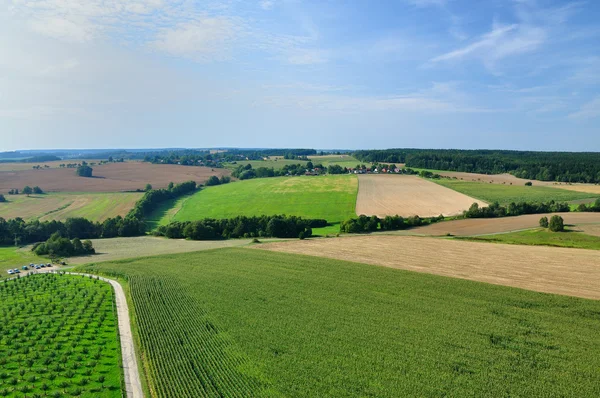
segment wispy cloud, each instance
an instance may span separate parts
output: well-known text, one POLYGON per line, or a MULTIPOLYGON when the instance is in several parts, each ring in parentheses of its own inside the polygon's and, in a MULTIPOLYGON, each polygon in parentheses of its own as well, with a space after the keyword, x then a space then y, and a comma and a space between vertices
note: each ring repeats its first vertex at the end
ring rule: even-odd
POLYGON ((274 1, 270 0, 263 0, 259 2, 260 7, 265 10, 271 10, 274 6, 274 1))
POLYGON ((600 117, 600 95, 594 99, 588 102, 581 106, 579 110, 570 114, 568 118, 579 120, 583 120, 592 119, 600 117))

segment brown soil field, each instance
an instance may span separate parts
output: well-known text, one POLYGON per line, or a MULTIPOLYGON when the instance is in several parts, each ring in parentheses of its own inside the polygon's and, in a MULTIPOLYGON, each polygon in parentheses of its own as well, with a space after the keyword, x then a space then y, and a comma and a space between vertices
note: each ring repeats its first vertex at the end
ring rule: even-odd
POLYGON ((32 170, 34 166, 38 165, 42 167, 47 166, 50 168, 59 168, 60 164, 76 163, 80 163, 85 160, 88 163, 98 163, 102 160, 96 159, 68 159, 66 160, 61 160, 57 161, 25 163, 23 162, 14 162, 0 163, 0 172, 7 171, 13 171, 32 170))
POLYGON ((526 289, 535 291, 596 299, 600 299, 600 251, 590 250, 496 244, 458 241, 446 239, 402 236, 392 236, 372 235, 367 236, 325 239, 298 240, 265 244, 254 247, 260 249, 324 257, 459 278, 526 289))
POLYGON ((130 258, 152 256, 190 252, 220 248, 244 246, 250 243, 250 240, 246 239, 218 241, 193 241, 170 239, 146 236, 141 237, 100 239, 91 240, 97 254, 91 256, 73 257, 68 259, 68 264, 82 264, 94 262, 113 261, 130 258))
POLYGON ((433 236, 443 236, 449 234, 456 236, 469 236, 511 232, 538 227, 540 218, 545 216, 549 218, 554 214, 558 214, 563 217, 565 224, 581 226, 587 224, 596 224, 600 223, 600 213, 553 213, 553 214, 538 214, 490 219, 466 219, 451 221, 447 221, 416 228, 406 231, 401 231, 400 234, 422 235, 433 236))
POLYGON ((468 181, 482 182, 507 185, 523 185, 527 182, 530 181, 537 186, 545 186, 552 187, 574 191, 581 192, 600 194, 600 185, 576 183, 565 183, 548 181, 529 180, 518 178, 510 174, 506 174, 490 175, 473 173, 446 171, 438 171, 437 173, 444 176, 461 180, 468 181))
POLYGON ((587 225, 577 225, 577 226, 576 230, 582 232, 586 234, 600 237, 600 224, 591 224, 587 225))
POLYGON ((463 194, 415 176, 401 175, 382 175, 370 174, 368 175, 359 175, 359 189, 356 207, 356 214, 375 215, 382 217, 389 215, 399 215, 405 217, 415 215, 425 217, 438 216, 442 214, 446 216, 459 214, 476 202, 481 206, 486 206, 485 202, 470 197, 463 194))
POLYGON ((223 169, 213 169, 205 167, 197 167, 173 165, 162 165, 138 162, 126 162, 124 163, 113 163, 93 166, 93 178, 76 177, 74 169, 59 169, 55 168, 38 170, 25 170, 13 172, 8 171, 0 172, 0 193, 5 193, 9 190, 15 188, 21 189, 25 186, 40 186, 45 192, 110 192, 131 191, 144 188, 147 183, 152 184, 154 188, 165 188, 169 182, 179 183, 192 180, 202 184, 212 175, 220 176, 229 175, 230 171, 223 169))

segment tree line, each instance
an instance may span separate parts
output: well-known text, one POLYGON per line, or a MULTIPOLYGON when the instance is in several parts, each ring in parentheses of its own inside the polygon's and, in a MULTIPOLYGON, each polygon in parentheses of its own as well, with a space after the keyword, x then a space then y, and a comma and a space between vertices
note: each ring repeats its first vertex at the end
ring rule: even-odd
POLYGON ((399 215, 391 216, 387 216, 382 219, 376 216, 371 216, 361 215, 357 218, 353 218, 341 222, 340 227, 340 232, 349 233, 364 233, 378 231, 376 230, 387 231, 401 230, 433 223, 444 220, 443 214, 437 217, 426 218, 422 218, 417 215, 405 218, 399 215))
POLYGON ((594 183, 600 183, 600 153, 584 152, 543 152, 521 151, 483 150, 442 150, 420 149, 389 149, 385 150, 365 150, 357 151, 353 154, 357 159, 368 162, 403 163, 408 167, 488 174, 494 174, 509 173, 521 178, 548 181, 594 183))
POLYGON ((155 235, 174 239, 207 240, 217 240, 241 238, 272 237, 283 238, 299 238, 303 239, 312 236, 312 228, 320 228, 327 225, 327 221, 322 219, 305 219, 295 216, 277 215, 265 216, 250 217, 242 216, 226 219, 206 219, 194 221, 178 222, 173 222, 167 225, 161 226, 155 231, 155 235))
POLYGON ((495 202, 486 207, 480 207, 477 203, 473 203, 468 210, 463 212, 463 218, 494 218, 516 216, 530 214, 539 214, 557 212, 570 212, 570 206, 566 203, 551 201, 549 202, 536 203, 524 202, 512 202, 507 206, 502 206, 497 202, 495 202))
POLYGON ((190 181, 178 184, 170 183, 166 189, 148 190, 135 205, 133 209, 127 214, 127 218, 134 218, 140 220, 142 220, 155 210, 160 204, 168 200, 174 199, 192 192, 196 191, 198 185, 193 181, 190 181))

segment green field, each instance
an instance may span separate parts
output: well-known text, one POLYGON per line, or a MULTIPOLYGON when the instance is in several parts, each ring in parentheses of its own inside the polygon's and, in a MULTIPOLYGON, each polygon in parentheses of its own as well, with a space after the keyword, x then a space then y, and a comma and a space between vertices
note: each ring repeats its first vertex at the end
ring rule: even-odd
POLYGON ((54 274, 44 274, 25 277, 0 283, 0 308, 2 320, 0 324, 0 396, 23 397, 60 396, 103 397, 121 397, 122 376, 120 347, 111 285, 96 279, 54 274))
POLYGON ((560 189, 558 188, 538 186, 529 186, 505 185, 445 179, 431 179, 431 181, 467 195, 490 203, 497 202, 504 205, 514 202, 526 201, 527 202, 546 202, 552 200, 560 202, 565 202, 596 197, 597 195, 560 189))
MULTIPOLYGON (((208 187, 190 197, 184 198, 174 204, 175 208, 180 207, 179 211, 174 214, 168 212, 160 219, 159 224, 163 224, 173 221, 186 221, 207 218, 227 218, 239 216, 273 215, 282 214, 324 219, 332 223, 339 222, 355 216, 355 205, 358 186, 357 177, 350 175, 339 176, 297 177, 280 177, 246 180, 218 186, 208 187)), ((150 219, 157 218, 151 214, 150 219)))
POLYGON ((600 302, 392 269, 313 257, 235 248, 97 264, 81 268, 88 272, 98 272, 127 280, 135 309, 144 366, 152 389, 161 397, 173 396, 332 397, 551 396, 599 396, 598 369, 600 365, 600 302))
POLYGON ((231 170, 234 170, 241 165, 244 166, 248 164, 252 165, 254 169, 261 167, 272 168, 276 170, 281 169, 286 165, 295 165, 297 164, 306 165, 307 161, 299 160, 294 160, 279 158, 270 158, 272 159, 262 160, 239 161, 236 163, 229 163, 225 164, 225 167, 231 170))
POLYGON ((83 217, 95 221, 100 221, 119 215, 124 216, 134 206, 136 201, 140 199, 143 193, 51 193, 40 195, 6 195, 8 202, 0 203, 0 217, 7 219, 20 217, 26 220, 38 219, 42 221, 51 220, 65 220, 72 217, 83 217))
POLYGON ((18 268, 20 269, 23 265, 28 265, 31 263, 44 263, 48 262, 48 259, 36 256, 33 252, 25 248, 20 249, 15 247, 0 247, 0 280, 11 276, 5 272, 9 269, 18 268))
POLYGON ((463 240, 478 241, 510 244, 547 246, 577 248, 600 250, 600 237, 589 235, 583 233, 570 230, 563 232, 552 232, 546 229, 538 228, 531 230, 484 236, 460 238, 454 238, 463 240))
POLYGON ((338 165, 349 168, 355 168, 358 164, 364 164, 357 159, 351 156, 347 155, 326 155, 322 156, 310 156, 309 159, 315 164, 321 164, 325 167, 328 167, 330 165, 338 165))

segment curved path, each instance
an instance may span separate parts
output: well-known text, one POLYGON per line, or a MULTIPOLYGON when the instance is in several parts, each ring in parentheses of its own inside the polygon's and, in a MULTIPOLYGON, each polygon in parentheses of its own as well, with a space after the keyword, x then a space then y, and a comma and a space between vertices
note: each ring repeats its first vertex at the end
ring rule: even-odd
MULTIPOLYGON (((117 281, 95 275, 79 273, 64 272, 65 274, 87 276, 94 277, 111 284, 114 289, 119 333, 122 355, 122 363, 124 371, 124 377, 126 394, 127 398, 143 398, 144 396, 141 383, 131 328, 129 312, 127 301, 123 288, 117 281)), ((25 273, 25 275, 39 273, 53 273, 62 271, 50 270, 44 270, 25 273)))

